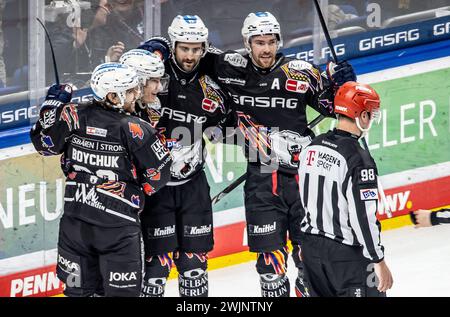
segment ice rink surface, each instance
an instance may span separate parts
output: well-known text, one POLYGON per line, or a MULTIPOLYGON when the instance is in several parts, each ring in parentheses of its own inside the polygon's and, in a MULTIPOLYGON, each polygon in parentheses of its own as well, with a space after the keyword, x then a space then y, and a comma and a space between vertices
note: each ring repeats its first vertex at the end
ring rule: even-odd
MULTIPOLYGON (((393 288, 387 294, 391 297, 403 297, 416 296, 420 297, 439 296, 450 297, 450 224, 428 228, 416 229, 412 226, 382 232, 382 241, 385 247, 385 259, 392 272, 394 280, 393 288)), ((255 260, 245 263, 215 270, 209 272, 209 295, 216 297, 260 297, 259 278, 255 268, 255 260)), ((290 256, 288 264, 288 273, 291 283, 291 296, 294 296, 293 285, 297 273, 292 260, 290 256)), ((178 296, 177 280, 169 280, 166 290, 166 296, 178 296)))

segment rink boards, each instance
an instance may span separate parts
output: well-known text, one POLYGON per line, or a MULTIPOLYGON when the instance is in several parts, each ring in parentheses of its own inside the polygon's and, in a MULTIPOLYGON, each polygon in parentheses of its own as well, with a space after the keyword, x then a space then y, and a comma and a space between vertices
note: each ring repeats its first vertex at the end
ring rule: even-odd
MULTIPOLYGON (((440 58, 435 60, 408 65, 358 76, 361 82, 372 83, 382 98, 383 118, 381 126, 374 126, 368 138, 371 151, 377 163, 382 183, 386 191, 388 206, 394 217, 386 220, 386 207, 381 204, 378 214, 384 230, 410 224, 408 212, 420 208, 436 208, 450 204, 450 188, 450 82, 450 58, 440 58)), ((58 157, 44 158, 36 154, 29 143, 0 151, 0 296, 46 296, 59 294, 63 286, 55 276, 56 246, 59 219, 62 213, 64 181, 60 170, 58 157)), ((215 249, 210 255, 210 268, 222 267, 255 258, 246 251, 245 230, 242 185, 214 207, 215 249)), ((228 145, 210 146, 206 169, 213 196, 245 172, 245 163, 240 150, 228 145)), ((334 121, 329 120, 323 122, 316 130, 317 135, 333 127, 334 121)), ((309 112, 309 119, 313 118, 316 114, 309 112)))

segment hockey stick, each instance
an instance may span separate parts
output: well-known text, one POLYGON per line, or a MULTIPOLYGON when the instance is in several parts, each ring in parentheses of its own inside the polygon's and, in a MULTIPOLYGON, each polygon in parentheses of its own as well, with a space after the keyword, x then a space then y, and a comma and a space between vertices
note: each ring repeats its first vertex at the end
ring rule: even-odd
POLYGON ((232 191, 242 183, 246 178, 247 173, 244 173, 236 180, 228 186, 215 196, 211 200, 213 205, 217 203, 225 196, 232 191))
POLYGON ((322 28, 324 34, 328 45, 330 49, 335 63, 338 63, 338 59, 330 36, 320 7, 318 1, 319 0, 313 0, 322 28))
POLYGON ((52 43, 48 32, 47 29, 43 23, 39 18, 36 18, 43 28, 45 32, 51 51, 53 63, 55 75, 56 84, 58 85, 60 84, 59 77, 58 73, 56 60, 52 43))
MULTIPOLYGON (((338 59, 326 24, 320 7, 318 1, 319 0, 313 0, 322 28, 324 34, 328 45, 331 51, 335 63, 338 63, 338 59)), ((383 202, 384 208, 388 217, 388 218, 392 218, 392 213, 387 203, 387 200, 382 186, 380 181, 378 180, 377 182, 378 190, 380 194, 381 201, 383 202)), ((370 153, 368 145, 366 140, 363 136, 362 141, 363 147, 370 153)))
MULTIPOLYGON (((232 183, 223 190, 217 194, 217 195, 212 198, 212 203, 213 205, 217 203, 224 197, 245 181, 247 173, 246 172, 242 175, 232 183)), ((325 118, 325 116, 321 115, 319 115, 308 124, 308 128, 311 129, 313 128, 325 118)))

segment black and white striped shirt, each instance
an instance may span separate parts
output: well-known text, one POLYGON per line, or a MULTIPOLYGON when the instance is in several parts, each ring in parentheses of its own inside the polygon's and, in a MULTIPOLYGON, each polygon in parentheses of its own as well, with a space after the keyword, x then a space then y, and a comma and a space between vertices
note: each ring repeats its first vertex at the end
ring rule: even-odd
POLYGON ((446 224, 450 224, 450 209, 446 208, 444 208, 432 213, 431 214, 431 221, 432 225, 446 224))
POLYGON ((319 136, 301 153, 299 170, 300 178, 299 184, 302 201, 306 213, 301 225, 301 230, 306 233, 324 236, 344 244, 354 246, 363 246, 363 255, 373 262, 380 262, 384 257, 384 250, 380 240, 380 224, 376 217, 378 201, 377 178, 376 164, 368 152, 361 147, 356 136, 344 131, 335 129, 319 136))

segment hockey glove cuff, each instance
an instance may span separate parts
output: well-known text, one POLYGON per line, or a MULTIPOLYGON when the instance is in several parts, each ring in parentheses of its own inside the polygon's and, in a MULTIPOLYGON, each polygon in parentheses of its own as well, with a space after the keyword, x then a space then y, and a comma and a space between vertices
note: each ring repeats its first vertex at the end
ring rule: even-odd
POLYGON ((357 77, 351 64, 347 61, 343 61, 336 64, 330 61, 327 65, 327 73, 328 77, 332 82, 334 87, 337 88, 344 84, 345 82, 352 81, 356 81, 357 77))
POLYGON ((56 107, 62 104, 65 104, 70 102, 72 98, 72 92, 73 90, 71 85, 67 84, 53 84, 49 89, 45 98, 45 100, 40 109, 43 110, 56 107))

